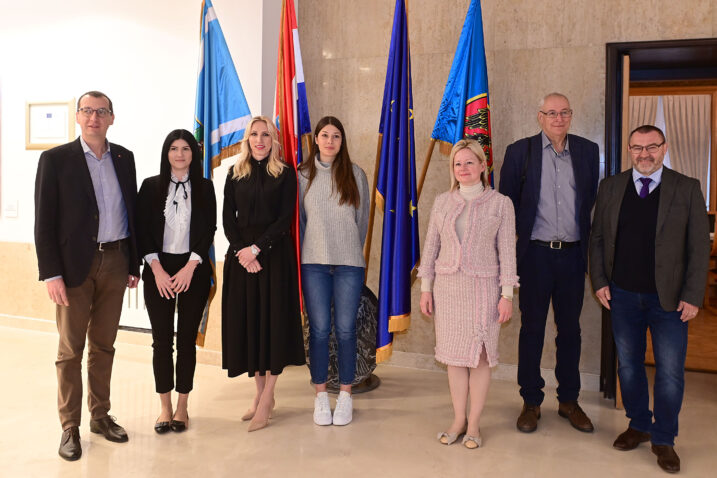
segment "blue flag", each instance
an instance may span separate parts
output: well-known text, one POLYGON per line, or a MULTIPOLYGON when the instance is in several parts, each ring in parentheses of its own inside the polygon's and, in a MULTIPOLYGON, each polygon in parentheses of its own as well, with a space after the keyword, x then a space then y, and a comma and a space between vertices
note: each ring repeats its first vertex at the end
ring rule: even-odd
POLYGON ((377 346, 377 363, 388 359, 392 352, 393 332, 406 331, 410 323, 411 301, 411 274, 419 259, 419 245, 415 164, 415 151, 410 52, 405 4, 403 0, 397 0, 394 17, 379 131, 382 136, 380 160, 377 183, 378 203, 384 212, 378 303, 377 346))
MULTIPOLYGON (((195 137, 203 148, 203 176, 212 179, 213 169, 219 165, 222 159, 237 154, 243 137, 245 128, 252 117, 233 62, 211 0, 203 0, 200 29, 200 54, 195 107, 194 130, 195 137)), ((216 292, 216 266, 214 244, 211 245, 209 255, 212 270, 210 294, 197 335, 197 344, 201 346, 204 342, 209 314, 209 307, 216 292)))
POLYGON ((196 139, 204 146, 203 167, 205 177, 211 178, 213 168, 217 167, 222 159, 237 154, 246 126, 252 117, 221 28, 212 4, 210 0, 203 0, 202 5, 202 12, 200 32, 200 54, 196 96, 194 127, 196 139))
POLYGON ((490 181, 493 185, 493 161, 488 90, 488 80, 483 35, 482 14, 479 0, 472 0, 467 13, 433 131, 431 137, 452 145, 464 138, 475 138, 482 146, 486 156, 490 181))

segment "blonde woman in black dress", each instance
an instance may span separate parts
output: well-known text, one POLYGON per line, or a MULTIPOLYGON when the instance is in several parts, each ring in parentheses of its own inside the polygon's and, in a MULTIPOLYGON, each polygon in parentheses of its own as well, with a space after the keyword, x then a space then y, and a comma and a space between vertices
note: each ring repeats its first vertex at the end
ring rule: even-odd
POLYGON ((228 173, 224 191, 223 225, 225 233, 230 244, 225 261, 222 306, 222 341, 223 367, 231 378, 246 373, 256 380, 256 396, 242 420, 251 420, 248 432, 266 427, 274 406, 274 390, 278 376, 286 365, 303 365, 305 361, 300 316, 298 277, 296 255, 291 235, 297 199, 297 182, 295 170, 281 160, 277 130, 267 117, 254 117, 247 126, 238 159, 228 173))

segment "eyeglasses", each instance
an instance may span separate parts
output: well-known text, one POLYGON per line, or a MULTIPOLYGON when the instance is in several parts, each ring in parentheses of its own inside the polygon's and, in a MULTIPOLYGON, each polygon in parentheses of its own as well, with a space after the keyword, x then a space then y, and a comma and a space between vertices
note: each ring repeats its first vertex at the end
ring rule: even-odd
POLYGON ((95 112, 99 118, 105 118, 113 113, 108 109, 103 107, 101 108, 95 109, 88 107, 78 108, 78 112, 81 112, 84 116, 88 117, 92 117, 95 112))
POLYGON ((628 147, 631 153, 637 155, 641 154, 643 150, 647 150, 648 153, 654 154, 659 150, 661 146, 665 144, 664 140, 661 144, 651 144, 646 146, 638 145, 632 145, 628 147))
POLYGON ((573 113, 573 111, 569 109, 567 110, 556 111, 552 110, 548 111, 549 112, 539 111, 539 112, 551 119, 556 119, 559 115, 562 119, 566 119, 571 117, 573 113))

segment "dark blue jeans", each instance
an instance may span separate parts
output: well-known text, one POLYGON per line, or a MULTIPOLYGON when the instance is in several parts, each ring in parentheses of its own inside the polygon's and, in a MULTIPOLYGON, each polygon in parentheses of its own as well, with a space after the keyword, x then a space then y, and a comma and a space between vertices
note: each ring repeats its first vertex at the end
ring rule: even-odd
POLYGON ((552 300, 557 331, 555 376, 558 382, 557 397, 559 402, 577 401, 580 389, 579 365, 581 352, 581 332, 579 320, 583 303, 585 275, 583 259, 579 245, 558 251, 532 242, 518 268, 521 284, 519 298, 521 325, 519 340, 518 379, 521 395, 526 403, 540 405, 544 398, 543 389, 545 385, 540 369, 548 310, 552 300))
POLYGON ((611 320, 618 358, 618 372, 623 401, 630 427, 639 431, 651 433, 652 444, 674 446, 674 438, 678 433, 678 419, 684 392, 684 368, 687 344, 688 324, 680 319, 681 312, 665 311, 660 305, 658 295, 630 292, 619 288, 613 282, 610 286, 611 294, 611 320), (645 368, 646 332, 649 328, 651 336, 656 368, 654 388, 654 419, 649 407, 649 393, 645 368))
POLYGON ((338 360, 339 380, 342 385, 351 385, 355 377, 357 345, 356 328, 356 318, 361 295, 365 268, 352 266, 312 264, 301 264, 303 294, 309 321, 310 336, 309 341, 309 350, 310 368, 313 384, 325 384, 328 376, 329 352, 329 337, 331 330, 331 307, 333 302, 334 308, 335 329, 338 348, 338 360))

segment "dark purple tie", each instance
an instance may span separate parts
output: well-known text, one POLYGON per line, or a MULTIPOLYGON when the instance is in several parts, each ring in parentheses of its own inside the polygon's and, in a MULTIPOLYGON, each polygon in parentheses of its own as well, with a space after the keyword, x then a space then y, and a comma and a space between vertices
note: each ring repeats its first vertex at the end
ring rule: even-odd
POLYGON ((642 182, 642 187, 639 194, 640 198, 645 198, 648 196, 649 192, 649 186, 652 180, 650 178, 643 177, 638 179, 642 182))

